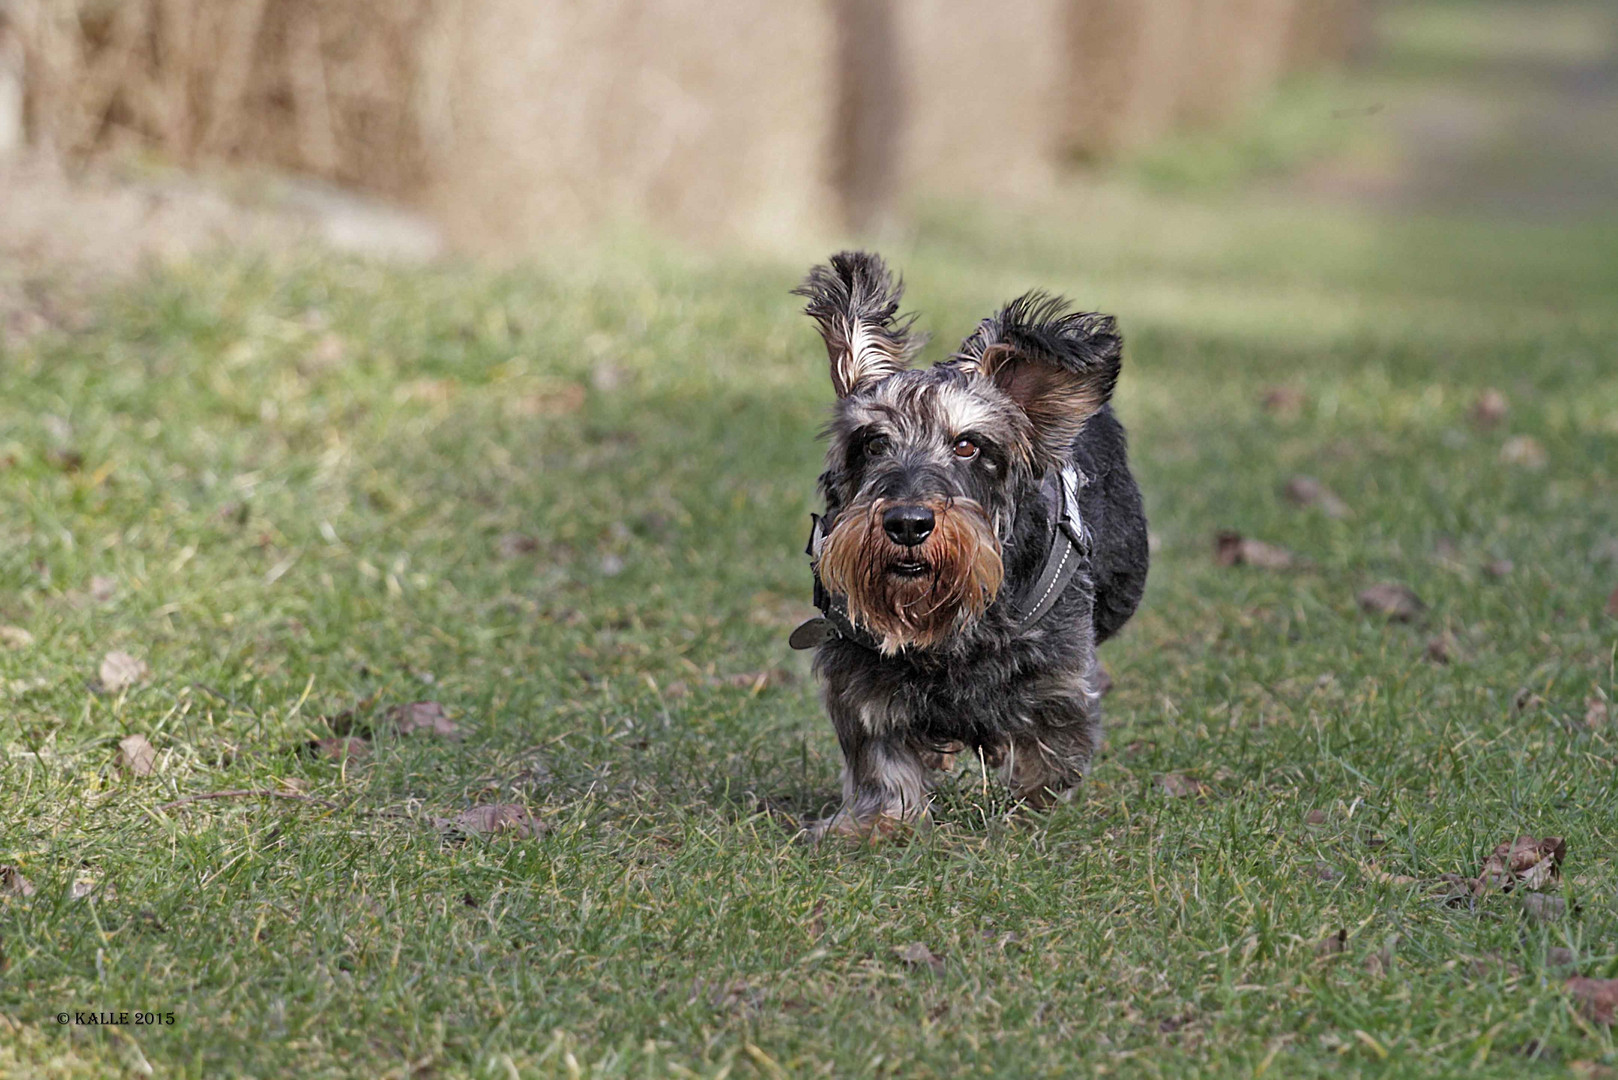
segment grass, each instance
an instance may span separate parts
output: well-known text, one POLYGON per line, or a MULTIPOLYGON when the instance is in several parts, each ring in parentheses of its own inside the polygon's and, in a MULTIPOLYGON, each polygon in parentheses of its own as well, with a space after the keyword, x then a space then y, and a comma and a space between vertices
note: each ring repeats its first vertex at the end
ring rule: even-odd
POLYGON ((803 547, 829 390, 819 344, 787 294, 798 261, 703 259, 642 247, 561 268, 392 270, 325 257, 227 258, 160 273, 101 301, 88 331, 37 338, 0 354, 0 620, 0 770, 0 859, 33 883, 32 896, 0 886, 0 1076, 1006 1075, 1612 1075, 1618 1046, 1568 998, 1566 975, 1618 978, 1618 719, 1614 666, 1618 622, 1602 613, 1618 570, 1618 225, 1398 218, 1226 198, 1198 204, 1101 187, 1041 216, 939 206, 891 250, 943 352, 995 303, 1037 284, 1120 315, 1130 344, 1119 397, 1158 545, 1145 607, 1104 658, 1113 675, 1108 748, 1079 800, 1045 817, 1020 816, 971 768, 939 794, 939 829, 912 842, 857 849, 793 844, 794 822, 832 808, 838 751, 787 631, 809 612, 803 547), (1497 841, 1523 833, 1567 838, 1563 918, 1539 920, 1509 894, 1449 905, 1430 886, 1443 874, 1474 874, 1497 841), (529 838, 448 833, 434 822, 489 802, 526 806, 545 828, 529 838), (1223 528, 1286 547, 1305 561, 1290 572, 1215 565, 1212 539, 1223 528), (1389 623, 1358 610, 1356 593, 1381 580, 1411 584, 1429 607, 1416 623, 1389 623), (464 737, 389 733, 389 708, 438 701, 464 737), (1290 505, 1278 492, 1296 474, 1314 475, 1350 504, 1344 518, 1290 505), (172 1026, 58 1026, 55 1014, 97 1010, 172 1012, 172 1026), (148 665, 146 679, 116 692, 98 682, 102 657, 118 649, 148 665), (152 776, 119 766, 118 742, 139 733, 157 749, 152 776), (333 760, 310 740, 366 733, 369 754, 333 760), (1480 427, 1470 411, 1488 387, 1510 400, 1502 423, 1480 427), (237 788, 298 797, 167 802, 237 788), (1275 387, 1295 392, 1296 408, 1265 407, 1275 387))

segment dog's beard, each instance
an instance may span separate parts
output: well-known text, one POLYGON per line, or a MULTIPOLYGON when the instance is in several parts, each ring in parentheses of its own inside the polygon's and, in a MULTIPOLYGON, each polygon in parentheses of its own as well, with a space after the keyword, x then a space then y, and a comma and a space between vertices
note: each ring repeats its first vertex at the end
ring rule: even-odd
POLYGON ((893 543, 883 530, 882 517, 890 502, 877 499, 848 507, 819 549, 817 568, 824 587, 845 597, 850 620, 875 636, 885 656, 909 647, 928 648, 967 628, 983 614, 1000 590, 1004 574, 998 541, 981 505, 967 498, 926 502, 936 517, 933 531, 921 546, 907 547, 893 543))

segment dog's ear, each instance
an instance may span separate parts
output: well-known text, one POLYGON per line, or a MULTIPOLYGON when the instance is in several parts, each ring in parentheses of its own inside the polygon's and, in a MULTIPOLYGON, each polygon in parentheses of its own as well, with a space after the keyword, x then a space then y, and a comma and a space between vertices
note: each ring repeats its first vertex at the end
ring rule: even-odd
POLYGON ((1066 300, 1036 292, 1018 298, 979 326, 963 343, 955 359, 974 368, 1015 401, 1029 419, 1035 431, 1036 451, 1047 464, 1066 460, 1071 444, 1089 418, 1110 400, 1121 368, 1122 340, 1112 316, 1088 312, 1069 312, 1066 300))
POLYGON ((903 287, 877 255, 861 252, 842 252, 831 257, 828 265, 815 266, 794 293, 809 300, 804 311, 817 322, 829 356, 832 382, 838 397, 845 397, 866 382, 885 378, 907 367, 927 339, 911 332, 915 316, 902 317, 897 314, 903 287))

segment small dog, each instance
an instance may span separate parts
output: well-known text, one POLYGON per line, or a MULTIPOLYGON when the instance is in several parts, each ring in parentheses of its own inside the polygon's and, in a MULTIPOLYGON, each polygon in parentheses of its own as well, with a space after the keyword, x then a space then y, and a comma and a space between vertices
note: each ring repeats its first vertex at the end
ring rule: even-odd
POLYGON ((809 835, 870 837, 927 824, 930 771, 950 768, 955 754, 969 748, 1002 773, 1017 799, 1039 808, 1067 795, 1087 772, 1101 737, 1096 647, 1123 627, 1142 597, 1148 565, 1146 522, 1139 491, 1127 465, 1124 431, 1108 404, 1121 367, 1121 338, 1108 315, 1070 312, 1062 299, 1031 292, 981 322, 953 356, 924 370, 909 367, 924 341, 898 312, 902 288, 876 255, 847 251, 814 268, 798 289, 825 342, 836 396, 825 472, 818 478, 826 513, 815 518, 809 547, 821 617, 801 625, 791 637, 794 648, 816 648, 815 671, 844 756, 843 805, 832 817, 810 824, 809 835))

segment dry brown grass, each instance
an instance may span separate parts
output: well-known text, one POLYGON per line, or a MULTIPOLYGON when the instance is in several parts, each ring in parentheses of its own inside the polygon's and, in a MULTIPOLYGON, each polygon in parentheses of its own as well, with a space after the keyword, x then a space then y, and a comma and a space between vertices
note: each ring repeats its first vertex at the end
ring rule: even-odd
POLYGON ((1268 91, 1287 70, 1339 60, 1363 37, 1364 0, 1028 0, 994 6, 951 0, 875 0, 817 5, 760 5, 750 0, 478 0, 0 0, 0 18, 24 53, 26 121, 31 140, 71 159, 134 148, 186 165, 207 161, 250 163, 320 177, 426 207, 466 246, 526 251, 564 234, 627 218, 703 239, 793 239, 826 226, 880 224, 910 193, 1025 194, 1047 189, 1068 156, 1104 157, 1139 147, 1181 126, 1224 123, 1268 91))

